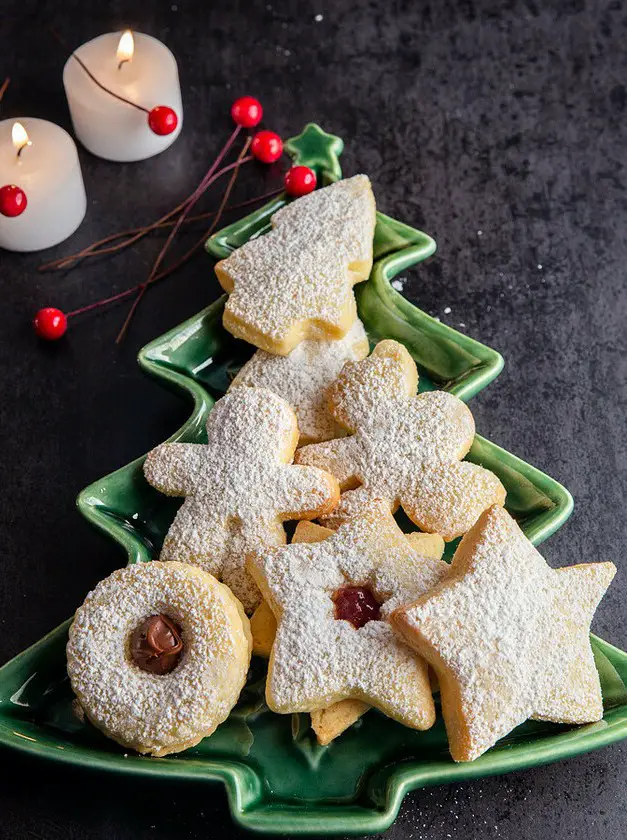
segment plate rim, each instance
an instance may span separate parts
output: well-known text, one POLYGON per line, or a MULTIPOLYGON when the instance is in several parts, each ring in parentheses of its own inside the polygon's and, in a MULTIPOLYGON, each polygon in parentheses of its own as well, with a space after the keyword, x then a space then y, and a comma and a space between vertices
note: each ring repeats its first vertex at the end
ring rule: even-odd
MULTIPOLYGON (((491 750, 473 762, 457 763, 432 762, 428 767, 421 767, 410 761, 400 768, 396 765, 384 779, 382 806, 369 808, 337 802, 292 804, 280 801, 273 805, 264 792, 262 782, 255 770, 242 762, 221 759, 177 760, 176 756, 159 758, 130 754, 126 757, 113 753, 101 753, 88 748, 74 746, 72 755, 7 732, 6 718, 0 714, 0 745, 50 761, 91 770, 137 776, 168 778, 179 781, 224 783, 231 817, 243 828, 264 833, 323 834, 339 833, 353 835, 378 833, 387 829, 394 822, 406 793, 416 789, 497 775, 544 765, 596 750, 627 737, 627 708, 624 704, 607 712, 622 711, 622 716, 574 728, 545 737, 541 747, 519 760, 515 743, 491 750), (287 829, 281 822, 289 816, 291 823, 287 829), (441 772, 447 773, 445 781, 438 777, 441 772)), ((22 660, 30 659, 53 638, 67 631, 72 619, 68 619, 0 668, 0 675, 19 666, 22 660)), ((627 671, 627 653, 591 633, 592 638, 612 664, 618 659, 627 671)), ((389 768, 382 768, 373 775, 385 773, 389 768)), ((367 787, 374 786, 372 778, 367 787)))

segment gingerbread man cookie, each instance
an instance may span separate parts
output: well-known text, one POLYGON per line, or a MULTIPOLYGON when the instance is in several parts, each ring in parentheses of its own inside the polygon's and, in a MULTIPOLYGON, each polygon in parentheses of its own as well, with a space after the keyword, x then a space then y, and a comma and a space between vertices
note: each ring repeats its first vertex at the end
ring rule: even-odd
POLYGON ((346 334, 356 318, 356 306, 352 287, 369 276, 372 264, 375 220, 375 204, 369 180, 366 175, 357 175, 305 196, 283 207, 272 218, 272 230, 265 235, 252 239, 214 267, 219 281, 230 295, 225 307, 223 319, 225 328, 233 334, 270 353, 286 355, 303 339, 338 339, 346 334))
POLYGON ((298 544, 282 548, 268 547, 249 555, 249 567, 277 620, 278 626, 269 664, 265 698, 271 710, 281 713, 321 710, 345 699, 361 700, 411 728, 426 729, 434 723, 435 713, 426 663, 396 638, 388 621, 391 611, 430 589, 449 572, 446 562, 420 556, 397 526, 386 503, 375 501, 357 517, 350 520, 329 538, 314 544, 298 544))
POLYGON ((291 464, 298 437, 297 419, 288 404, 272 392, 259 388, 237 388, 217 402, 207 420, 207 444, 165 443, 148 454, 143 470, 148 481, 162 493, 186 497, 166 536, 160 559, 182 561, 199 565, 226 583, 242 602, 247 611, 252 611, 259 601, 259 592, 245 569, 245 554, 265 543, 277 545, 285 542, 283 520, 312 518, 329 513, 337 502, 340 492, 335 478, 323 470, 291 464))
POLYGON ((240 386, 266 387, 285 399, 295 411, 300 432, 299 445, 327 440, 340 436, 343 432, 331 416, 328 409, 327 390, 340 372, 344 362, 360 360, 366 357, 369 351, 368 340, 362 323, 358 318, 344 338, 333 340, 304 340, 286 356, 280 356, 258 350, 242 368, 231 384, 230 389, 240 386))
POLYGON ((505 510, 497 505, 486 511, 463 539, 452 561, 450 575, 432 591, 394 613, 391 620, 402 637, 433 665, 439 677, 443 712, 452 758, 457 761, 474 760, 527 718, 575 724, 597 721, 603 716, 601 689, 589 639, 590 625, 594 612, 617 570, 612 563, 583 564, 552 570, 505 510))
POLYGON ((377 345, 370 357, 362 361, 346 364, 330 391, 330 409, 334 418, 352 434, 348 437, 302 447, 296 455, 296 462, 327 469, 337 477, 343 492, 340 502, 328 524, 334 525, 358 513, 374 498, 384 499, 393 512, 399 505, 422 531, 439 533, 448 541, 468 531, 483 510, 495 503, 503 504, 506 492, 496 476, 484 468, 461 460, 470 449, 475 433, 473 416, 467 406, 455 396, 440 390, 416 395, 418 376, 415 363, 406 349, 396 341, 384 340, 377 345))

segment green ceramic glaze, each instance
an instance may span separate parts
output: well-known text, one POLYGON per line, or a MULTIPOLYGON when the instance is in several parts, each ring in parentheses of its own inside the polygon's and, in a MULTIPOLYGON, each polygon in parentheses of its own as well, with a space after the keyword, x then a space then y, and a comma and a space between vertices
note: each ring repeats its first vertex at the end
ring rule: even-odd
MULTIPOLYGON (((431 731, 414 733, 373 711, 327 748, 317 746, 305 715, 281 716, 270 713, 263 702, 264 662, 254 659, 247 686, 229 720, 196 748, 162 760, 130 755, 71 715, 71 694, 65 670, 66 623, 0 669, 0 742, 26 752, 90 768, 170 779, 224 782, 233 818, 243 827, 266 832, 329 834, 365 834, 384 830, 393 821, 405 793, 413 788, 521 769, 567 757, 608 744, 627 735, 627 655, 598 638, 591 638, 603 688, 605 712, 603 722, 576 728, 533 722, 525 723, 476 762, 458 765, 451 762, 441 718, 431 731)), ((359 312, 373 343, 383 336, 403 341, 419 364, 422 390, 440 386, 467 400, 496 376, 503 365, 499 354, 437 322, 408 303, 388 285, 392 276, 432 254, 436 244, 426 235, 378 213, 373 275, 357 289, 359 312)), ((201 442, 208 413, 252 349, 225 332, 221 324, 224 299, 219 301, 142 349, 138 360, 145 371, 192 401, 191 416, 171 439, 201 442)), ((163 538, 180 502, 158 494, 144 481, 141 458, 86 488, 77 499, 80 512, 123 550, 129 563, 155 559, 163 538)), ((540 543, 564 523, 572 509, 571 495, 556 481, 487 440, 477 437, 468 458, 497 472, 507 490, 507 505, 533 543, 540 543)), ((323 184, 341 177, 338 159, 343 143, 313 125, 286 146, 298 161, 314 167, 323 184)), ((285 200, 280 198, 211 238, 207 249, 218 259, 268 227, 270 216, 285 200)), ((414 528, 405 517, 398 515, 402 528, 414 528)))

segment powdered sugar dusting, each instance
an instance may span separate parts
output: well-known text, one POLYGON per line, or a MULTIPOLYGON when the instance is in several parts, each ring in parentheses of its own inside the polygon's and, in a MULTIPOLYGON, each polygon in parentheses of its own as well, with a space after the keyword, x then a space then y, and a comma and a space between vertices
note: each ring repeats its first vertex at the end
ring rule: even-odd
POLYGON ((343 493, 339 505, 327 522, 332 525, 357 514, 374 498, 385 499, 392 511, 400 504, 408 515, 422 530, 439 533, 448 540, 463 533, 474 523, 481 512, 493 503, 504 501, 505 491, 497 477, 479 466, 459 461, 468 451, 474 437, 474 422, 469 408, 456 397, 441 390, 415 395, 417 376, 415 364, 403 346, 392 340, 379 343, 368 360, 347 364, 330 391, 331 412, 337 421, 356 432, 352 437, 306 446, 295 455, 297 462, 331 470, 344 488, 358 486, 343 493))
POLYGON ((352 286, 368 277, 372 263, 372 249, 375 221, 375 206, 369 180, 366 175, 357 175, 305 196, 279 210, 272 218, 272 231, 245 244, 216 266, 216 273, 224 288, 231 293, 225 308, 224 322, 228 330, 266 350, 286 353, 303 338, 342 337, 357 316, 352 286))
POLYGON ((332 418, 328 408, 327 390, 341 370, 344 362, 362 359, 368 355, 368 340, 362 323, 358 318, 344 338, 337 340, 307 340, 302 342, 286 356, 278 356, 259 349, 242 368, 231 384, 231 388, 244 385, 266 387, 285 399, 293 408, 297 416, 300 435, 300 444, 332 439, 344 433, 332 418))
POLYGON ((293 544, 282 549, 270 548, 251 556, 251 567, 278 620, 278 628, 271 659, 267 687, 267 697, 270 707, 279 712, 310 711, 326 707, 339 700, 349 698, 364 700, 405 724, 415 728, 426 728, 432 725, 435 715, 425 663, 396 638, 387 619, 395 607, 413 600, 433 586, 449 571, 444 561, 422 557, 397 526, 385 503, 373 502, 363 515, 347 523, 325 541, 314 544, 293 544), (335 590, 348 583, 369 586, 382 604, 380 621, 371 621, 357 631, 349 622, 335 620, 332 596, 335 590))
POLYGON ((318 469, 294 465, 291 461, 298 436, 296 419, 290 405, 269 390, 258 388, 237 388, 217 402, 207 421, 207 444, 165 443, 149 453, 144 465, 145 476, 152 485, 166 494, 186 497, 166 535, 160 559, 182 561, 198 565, 228 584, 249 612, 259 603, 259 592, 244 567, 246 553, 264 544, 283 544, 286 536, 281 522, 286 519, 312 518, 330 511, 337 501, 338 489, 334 477, 318 469))
POLYGON ((611 562, 551 569, 505 510, 496 506, 487 511, 461 543, 451 565, 451 577, 415 605, 400 611, 396 621, 404 637, 429 659, 439 673, 451 674, 461 696, 459 703, 443 694, 443 709, 453 757, 459 760, 473 760, 528 717, 560 722, 581 723, 601 719, 603 712, 600 685, 589 641, 590 624, 595 610, 616 570, 611 562))
POLYGON ((212 733, 227 716, 235 703, 245 681, 250 657, 250 636, 247 620, 228 589, 200 570, 180 563, 151 563, 133 565, 117 571, 97 585, 77 611, 70 630, 67 649, 68 671, 73 689, 82 707, 93 723, 118 742, 141 752, 162 755, 189 747, 212 733), (129 650, 129 636, 148 616, 164 612, 181 627, 184 649, 180 664, 168 675, 155 675, 142 670, 131 661, 129 650))

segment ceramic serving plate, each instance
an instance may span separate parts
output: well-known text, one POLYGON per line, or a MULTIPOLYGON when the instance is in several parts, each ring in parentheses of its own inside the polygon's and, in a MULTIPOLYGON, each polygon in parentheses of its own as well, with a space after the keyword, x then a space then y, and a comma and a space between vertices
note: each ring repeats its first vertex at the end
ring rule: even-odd
MULTIPOLYGON (((0 669, 0 743, 47 758, 96 769, 176 780, 189 779, 224 782, 233 819, 246 828, 269 832, 335 834, 382 832, 394 820, 404 794, 413 788, 520 769, 575 755, 627 736, 627 654, 592 636, 592 642, 603 689, 605 713, 602 721, 579 728, 535 722, 524 724, 475 762, 455 765, 450 759, 442 720, 428 732, 414 732, 372 711, 327 748, 316 745, 307 715, 282 716, 269 713, 263 701, 265 664, 254 658, 249 680, 236 709, 212 737, 182 754, 156 759, 129 754, 72 715, 72 696, 65 669, 66 623, 0 669)), ((431 237, 378 213, 375 241, 375 262, 371 278, 357 288, 359 313, 373 343, 383 336, 405 343, 419 365, 422 389, 441 387, 467 400, 497 376, 503 364, 498 353, 432 319, 408 303, 388 285, 392 277, 430 255, 436 247, 431 237)), ((192 401, 190 417, 171 439, 202 442, 207 415, 252 349, 222 330, 223 298, 141 350, 139 363, 147 372, 192 401)), ((141 458, 86 488, 77 499, 81 513, 123 550, 130 563, 154 560, 179 503, 160 495, 144 481, 141 458)), ((496 472, 507 489, 507 506, 533 542, 539 544, 563 524, 573 508, 569 493, 553 479, 485 439, 477 437, 468 458, 496 472)), ((338 161, 343 142, 312 125, 286 145, 294 160, 314 168, 323 184, 342 177, 338 161)), ((262 235, 283 198, 277 200, 212 237, 208 251, 219 259, 252 236, 262 235)))

